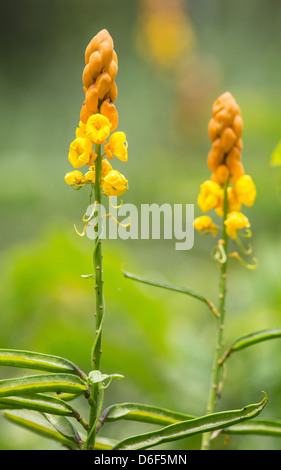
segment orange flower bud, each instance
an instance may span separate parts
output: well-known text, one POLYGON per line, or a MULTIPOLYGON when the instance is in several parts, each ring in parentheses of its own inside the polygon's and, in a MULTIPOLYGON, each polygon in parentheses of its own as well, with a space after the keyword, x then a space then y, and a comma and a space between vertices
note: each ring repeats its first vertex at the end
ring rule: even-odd
POLYGON ((106 99, 108 100, 103 101, 100 108, 100 113, 108 118, 110 122, 111 126, 111 131, 113 131, 117 128, 118 124, 118 113, 114 105, 110 100, 111 99, 106 99))
POLYGON ((232 127, 238 139, 239 138, 240 138, 242 133, 243 127, 243 122, 242 117, 238 114, 234 117, 232 127))
POLYGON ((213 174, 212 179, 214 181, 221 185, 228 181, 230 173, 230 172, 227 166, 223 164, 218 166, 213 174))
POLYGON ((243 143, 241 138, 239 138, 236 143, 235 146, 236 144, 236 146, 240 151, 241 152, 243 148, 243 143))
POLYGON ((232 113, 229 113, 227 109, 222 109, 221 111, 216 114, 215 119, 220 130, 231 125, 233 117, 232 113))
POLYGON ((117 74, 118 68, 117 62, 116 62, 113 60, 111 60, 108 65, 104 68, 104 71, 110 75, 112 81, 114 80, 117 74))
POLYGON ((85 102, 87 109, 87 111, 93 114, 98 112, 98 90, 95 84, 92 84, 88 89, 86 93, 86 97, 85 102))
POLYGON ((234 99, 233 98, 230 92, 225 92, 217 98, 213 104, 212 108, 213 116, 215 116, 218 112, 222 111, 225 107, 227 102, 229 102, 234 99))
POLYGON ((116 101, 117 97, 117 86, 115 82, 113 81, 109 91, 105 97, 105 99, 109 98, 113 103, 116 101))
POLYGON ((90 71, 89 65, 86 65, 83 72, 82 78, 83 84, 86 88, 86 89, 89 88, 92 83, 93 85, 93 80, 91 76, 90 71))
POLYGON ((109 91, 111 87, 112 83, 112 81, 110 75, 107 73, 101 73, 103 74, 99 75, 96 81, 96 85, 98 92, 98 98, 101 100, 103 100, 105 96, 109 91))
POLYGON ((231 177, 230 182, 234 183, 235 182, 244 174, 244 167, 242 163, 238 161, 234 161, 229 165, 228 165, 230 172, 231 177))
POLYGON ((80 113, 80 120, 85 124, 87 123, 88 119, 92 114, 89 110, 86 105, 86 103, 85 101, 82 105, 82 107, 80 113))
POLYGON ((221 138, 221 146, 225 153, 228 153, 234 145, 237 139, 237 137, 234 131, 229 127, 227 127, 223 132, 221 138))
POLYGON ((236 161, 240 161, 241 159, 241 152, 237 146, 235 145, 231 150, 226 157, 226 164, 228 165, 232 163, 230 162, 236 161))
POLYGON ((102 29, 97 35, 95 35, 92 39, 88 45, 85 52, 85 63, 88 64, 91 56, 95 51, 98 51, 102 58, 103 62, 103 66, 112 58, 113 48, 113 41, 110 35, 106 29, 102 29))
POLYGON ((221 143, 221 139, 219 138, 213 142, 212 148, 209 153, 207 162, 209 169, 213 172, 215 171, 217 167, 223 163, 224 155, 224 151, 222 150, 221 143))
POLYGON ((211 141, 212 142, 216 140, 219 136, 217 122, 214 118, 211 118, 208 125, 208 131, 209 137, 211 141))
POLYGON ((97 78, 101 72, 103 64, 102 62, 102 58, 99 52, 100 51, 96 51, 91 54, 88 65, 89 69, 89 72, 93 81, 94 82, 97 78))

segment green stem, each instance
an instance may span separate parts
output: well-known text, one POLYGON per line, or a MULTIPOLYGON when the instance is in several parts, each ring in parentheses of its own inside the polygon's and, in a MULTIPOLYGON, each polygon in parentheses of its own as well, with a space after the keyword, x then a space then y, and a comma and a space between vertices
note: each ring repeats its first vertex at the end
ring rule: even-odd
MULTIPOLYGON (((216 340, 216 344, 212 370, 211 381, 206 413, 210 414, 214 412, 216 405, 216 399, 219 395, 219 384, 221 368, 221 361, 220 361, 223 342, 224 332, 225 308, 226 289, 227 269, 227 263, 228 259, 227 254, 228 237, 226 230, 225 222, 228 211, 228 206, 227 189, 228 185, 226 182, 224 189, 224 200, 223 223, 222 240, 219 241, 226 255, 224 260, 220 264, 220 283, 219 304, 218 311, 220 316, 217 320, 216 340)), ((211 434, 208 433, 203 434, 201 450, 208 450, 210 446, 210 440, 211 434)))
POLYGON ((84 449, 87 449, 88 447, 89 441, 92 439, 93 435, 97 433, 97 424, 101 414, 103 402, 104 392, 104 388, 102 387, 98 390, 100 390, 100 395, 99 406, 97 412, 96 418, 90 430, 89 430, 87 438, 84 445, 84 449))
MULTIPOLYGON (((96 332, 91 354, 92 370, 99 370, 100 368, 101 351, 102 327, 104 312, 103 285, 102 272, 102 248, 100 236, 97 236, 93 255, 93 259, 95 276, 95 286, 96 308, 95 319, 96 317, 96 332)), ((88 431, 87 448, 93 449, 95 445, 95 424, 98 418, 99 398, 99 390, 98 383, 91 386, 91 395, 89 400, 90 406, 89 433, 88 431)), ((97 157, 95 164, 95 183, 94 187, 95 191, 95 201, 99 206, 101 203, 101 174, 102 164, 101 145, 97 143, 96 148, 97 157)), ((95 231, 101 233, 102 225, 100 211, 98 210, 96 214, 96 224, 95 231)))

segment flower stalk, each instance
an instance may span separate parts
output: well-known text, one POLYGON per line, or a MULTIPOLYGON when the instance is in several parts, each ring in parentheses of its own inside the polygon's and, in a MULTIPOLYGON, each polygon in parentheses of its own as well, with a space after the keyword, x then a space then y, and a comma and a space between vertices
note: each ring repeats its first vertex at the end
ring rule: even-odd
MULTIPOLYGON (((225 313, 226 290, 228 255, 227 257, 228 245, 228 237, 225 223, 223 223, 222 239, 219 241, 226 255, 224 260, 219 264, 220 268, 220 282, 219 305, 218 309, 219 313, 219 317, 217 318, 216 341, 215 351, 212 369, 211 382, 207 407, 207 414, 210 414, 214 412, 216 404, 216 400, 219 391, 219 387, 221 364, 221 352, 223 344, 224 331, 225 313)), ((207 433, 202 435, 202 450, 209 450, 211 433, 207 433)), ((227 191, 228 185, 226 182, 224 189, 224 209, 223 222, 225 222, 228 211, 227 191)))
MULTIPOLYGON (((95 287, 96 309, 95 315, 96 323, 96 331, 95 340, 91 352, 92 370, 99 370, 102 351, 101 349, 102 329, 104 310, 103 284, 102 273, 102 242, 100 236, 97 236, 96 243, 93 254, 93 259, 95 278, 95 287)), ((89 434, 88 446, 94 448, 95 440, 95 429, 92 429, 98 417, 97 417, 99 402, 99 388, 97 382, 91 386, 90 407, 89 434)), ((102 162, 101 151, 101 145, 97 143, 96 148, 97 157, 95 163, 96 183, 94 188, 95 196, 95 201, 98 207, 101 203, 101 190, 100 186, 102 162)), ((96 221, 95 230, 98 234, 101 229, 102 220, 101 219, 99 209, 95 213, 95 219, 96 221)))

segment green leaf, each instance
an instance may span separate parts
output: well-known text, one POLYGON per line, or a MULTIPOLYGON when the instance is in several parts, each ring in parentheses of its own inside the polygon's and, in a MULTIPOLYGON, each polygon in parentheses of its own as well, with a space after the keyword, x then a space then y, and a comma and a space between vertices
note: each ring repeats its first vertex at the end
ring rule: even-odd
POLYGON ((154 424, 167 425, 172 424, 191 419, 194 419, 194 416, 187 415, 179 413, 169 410, 158 407, 148 405, 144 405, 135 403, 124 403, 110 406, 104 411, 100 419, 101 422, 110 422, 119 420, 123 419, 149 423, 154 424))
POLYGON ((74 400, 76 397, 77 399, 77 395, 69 393, 58 393, 50 392, 50 395, 48 396, 52 396, 59 397, 59 399, 64 401, 67 402, 74 400))
MULTIPOLYGON (((58 431, 54 430, 52 425, 47 421, 45 416, 36 412, 26 411, 10 411, 8 412, 3 412, 2 414, 6 419, 15 424, 23 428, 42 436, 53 440, 60 443, 70 449, 77 449, 77 445, 70 440, 61 435, 58 431)), ((117 441, 110 438, 102 437, 96 437, 95 448, 97 450, 111 450, 114 445, 116 445, 117 441)), ((83 442, 87 438, 82 433, 81 436, 83 442)))
POLYGON ((167 442, 173 441, 191 436, 197 434, 224 428, 231 425, 237 424, 245 420, 253 418, 261 412, 267 402, 267 398, 266 394, 264 398, 260 403, 247 406, 240 410, 229 411, 216 413, 170 425, 159 430, 127 438, 113 447, 113 450, 132 450, 145 449, 167 442))
POLYGON ((281 420, 251 420, 250 422, 242 423, 241 424, 224 429, 224 432, 228 434, 251 434, 269 436, 281 437, 281 420))
POLYGON ((225 353, 223 357, 221 362, 225 361, 227 357, 229 357, 231 353, 235 352, 255 344, 261 342, 281 337, 281 328, 274 328, 276 329, 264 330, 247 335, 240 338, 235 341, 232 345, 225 353))
POLYGON ((67 439, 49 425, 45 418, 41 415, 37 413, 29 411, 12 411, 6 412, 6 411, 2 413, 5 418, 11 422, 19 426, 29 430, 35 433, 44 437, 49 438, 56 441, 70 449, 77 449, 77 445, 68 439, 67 439))
POLYGON ((51 355, 44 354, 27 351, 17 350, 4 349, 0 349, 0 366, 10 366, 30 369, 34 369, 56 373, 61 372, 71 373, 77 375, 81 377, 86 377, 86 374, 80 370, 77 366, 68 360, 63 358, 51 355))
POLYGON ((113 439, 104 437, 97 437, 95 441, 95 450, 111 450, 117 443, 117 441, 113 439))
POLYGON ((77 412, 70 405, 66 403, 62 400, 58 398, 38 393, 39 394, 33 394, 22 396, 16 396, 6 397, 0 398, 0 410, 26 409, 55 414, 55 415, 76 416, 77 412))
POLYGON ((123 275, 127 278, 137 281, 141 283, 153 286, 162 288, 176 292, 185 294, 194 298, 204 303, 209 307, 213 314, 217 317, 219 317, 219 314, 216 309, 213 303, 211 302, 200 294, 196 293, 191 290, 182 287, 166 284, 162 282, 151 280, 137 276, 133 274, 126 272, 123 271, 123 275))
POLYGON ((78 446, 76 447, 80 447, 83 445, 83 441, 82 441, 80 436, 75 427, 72 423, 67 417, 63 416, 52 416, 54 415, 44 413, 44 416, 53 427, 64 437, 72 442, 78 446))
POLYGON ((79 377, 69 374, 48 374, 46 375, 41 375, 27 376, 22 378, 8 379, 0 380, 0 398, 2 397, 15 396, 39 392, 65 392, 72 393, 79 395, 87 391, 87 386, 79 377))
POLYGON ((108 379, 112 380, 113 379, 120 379, 124 378, 124 376, 119 374, 103 374, 98 370, 94 370, 89 373, 88 380, 89 384, 100 383, 101 383, 108 379))
POLYGON ((270 162, 272 166, 281 166, 281 141, 280 141, 277 146, 273 152, 271 156, 270 162))

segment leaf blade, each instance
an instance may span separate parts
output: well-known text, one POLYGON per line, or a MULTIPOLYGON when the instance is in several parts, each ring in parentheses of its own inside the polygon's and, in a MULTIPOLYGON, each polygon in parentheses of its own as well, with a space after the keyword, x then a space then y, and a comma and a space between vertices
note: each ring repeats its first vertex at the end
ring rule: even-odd
POLYGON ((6 411, 1 413, 4 417, 4 418, 13 423, 38 435, 48 438, 57 442, 70 449, 77 449, 77 446, 72 442, 64 437, 50 426, 47 426, 47 421, 45 425, 44 419, 40 415, 28 412, 11 411, 7 412, 6 411))
POLYGON ((95 450, 111 450, 117 443, 117 441, 113 439, 104 437, 97 437, 95 443, 95 450))
POLYGON ((234 352, 241 350, 258 343, 272 339, 275 339, 281 337, 281 328, 273 328, 275 329, 263 330, 246 335, 239 338, 235 341, 225 353, 223 357, 221 362, 223 362, 234 352))
POLYGON ((62 435, 63 437, 77 445, 77 447, 81 447, 83 443, 83 442, 78 432, 75 427, 72 423, 67 417, 63 416, 54 416, 50 414, 44 412, 44 416, 50 424, 54 427, 56 431, 62 435))
POLYGON ((229 411, 225 412, 215 413, 191 420, 185 421, 167 426, 157 431, 146 433, 128 438, 120 442, 115 447, 114 445, 113 450, 132 450, 145 449, 164 443, 188 437, 195 434, 202 433, 219 429, 232 425, 237 424, 246 419, 250 419, 260 413, 268 401, 266 395, 260 403, 252 405, 249 405, 240 410, 229 411))
POLYGON ((151 280, 146 278, 141 277, 128 272, 123 271, 123 275, 127 278, 144 284, 162 288, 168 290, 188 295, 206 304, 207 306, 217 318, 219 314, 215 307, 213 303, 203 296, 189 289, 183 287, 167 284, 160 281, 151 280))
POLYGON ((38 393, 22 396, 18 396, 4 397, 0 398, 0 409, 5 410, 26 409, 48 413, 63 415, 68 416, 75 416, 75 411, 69 404, 58 398, 38 393))
POLYGON ((74 393, 77 395, 87 392, 87 385, 78 377, 71 374, 39 374, 41 375, 27 376, 22 378, 8 379, 0 380, 0 398, 3 397, 41 392, 63 392, 74 393))
POLYGON ((154 424, 167 425, 172 424, 190 419, 194 419, 194 416, 179 413, 166 409, 152 406, 148 405, 144 405, 136 403, 124 403, 110 406, 104 411, 101 417, 101 421, 106 422, 111 422, 123 419, 128 420, 143 422, 154 424))
MULTIPOLYGON (((6 411, 1 413, 7 420, 16 425, 36 434, 55 441, 70 449, 77 449, 77 445, 72 442, 61 435, 58 431, 54 430, 52 425, 48 422, 44 416, 38 413, 35 413, 23 411, 12 411, 6 412, 6 411)), ((111 450, 114 445, 116 445, 117 441, 113 439, 99 436, 96 440, 95 445, 95 450, 111 450)), ((83 435, 80 435, 83 441, 87 438, 83 435)))
POLYGON ((224 429, 224 432, 228 434, 251 434, 269 436, 281 437, 281 420, 253 420, 247 423, 242 423, 238 425, 224 429))
POLYGON ((68 360, 64 358, 57 356, 21 350, 4 349, 0 349, 0 366, 7 366, 23 368, 32 369, 42 370, 48 372, 62 372, 75 374, 83 378, 85 375, 75 364, 68 360))

